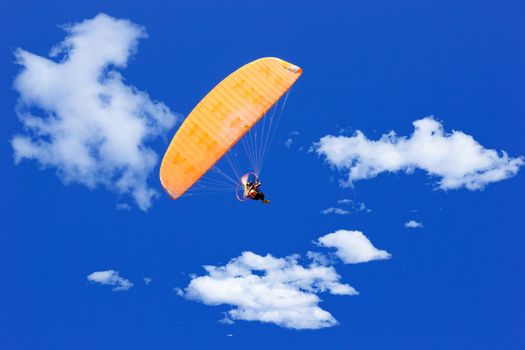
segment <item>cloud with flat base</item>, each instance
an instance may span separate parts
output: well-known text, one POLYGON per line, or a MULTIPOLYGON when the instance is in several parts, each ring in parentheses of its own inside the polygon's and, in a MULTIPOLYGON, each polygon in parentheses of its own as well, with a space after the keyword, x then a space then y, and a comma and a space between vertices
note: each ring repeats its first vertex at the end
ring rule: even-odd
POLYGON ((414 131, 410 137, 400 137, 393 131, 383 135, 378 141, 368 139, 363 132, 357 131, 352 137, 327 135, 323 137, 311 148, 328 163, 336 168, 347 172, 347 178, 340 183, 344 186, 352 186, 355 181, 373 178, 384 172, 396 172, 403 171, 410 174, 417 169, 425 170, 429 176, 438 178, 437 187, 443 190, 464 188, 471 190, 480 190, 489 184, 504 180, 516 175, 519 169, 524 163, 525 158, 521 156, 513 158, 503 151, 499 154, 496 150, 484 148, 471 136, 459 131, 446 134, 441 123, 432 117, 428 117, 414 121, 414 131))

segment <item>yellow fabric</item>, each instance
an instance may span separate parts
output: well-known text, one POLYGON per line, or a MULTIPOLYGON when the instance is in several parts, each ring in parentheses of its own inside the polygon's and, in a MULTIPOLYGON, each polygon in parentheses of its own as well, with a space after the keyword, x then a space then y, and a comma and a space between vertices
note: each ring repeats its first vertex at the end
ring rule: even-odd
POLYGON ((208 94, 194 109, 185 120, 173 138, 164 156, 160 170, 160 179, 163 186, 173 199, 178 198, 188 189, 216 163, 279 99, 292 85, 302 73, 301 69, 289 63, 277 58, 261 58, 242 67, 227 77, 214 88, 208 94))

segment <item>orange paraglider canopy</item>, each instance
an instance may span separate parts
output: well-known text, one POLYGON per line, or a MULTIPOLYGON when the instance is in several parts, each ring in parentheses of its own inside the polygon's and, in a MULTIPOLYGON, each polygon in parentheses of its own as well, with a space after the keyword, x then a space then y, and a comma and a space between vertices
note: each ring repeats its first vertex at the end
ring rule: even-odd
POLYGON ((164 156, 160 169, 160 179, 163 186, 173 199, 177 199, 207 172, 282 96, 294 83, 303 72, 299 67, 277 58, 261 58, 240 68, 227 77, 208 93, 193 110, 185 120, 173 138, 164 156))

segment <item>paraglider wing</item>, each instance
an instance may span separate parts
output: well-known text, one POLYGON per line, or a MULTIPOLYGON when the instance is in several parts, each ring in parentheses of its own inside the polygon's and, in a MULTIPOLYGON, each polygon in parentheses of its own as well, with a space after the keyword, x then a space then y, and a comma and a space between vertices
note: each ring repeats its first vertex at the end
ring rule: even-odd
POLYGON ((207 95, 193 110, 182 124, 170 143, 162 161, 160 171, 160 179, 163 186, 173 199, 178 198, 206 173, 280 98, 293 84, 303 72, 296 66, 277 58, 261 58, 242 67, 227 77, 214 88, 207 95))

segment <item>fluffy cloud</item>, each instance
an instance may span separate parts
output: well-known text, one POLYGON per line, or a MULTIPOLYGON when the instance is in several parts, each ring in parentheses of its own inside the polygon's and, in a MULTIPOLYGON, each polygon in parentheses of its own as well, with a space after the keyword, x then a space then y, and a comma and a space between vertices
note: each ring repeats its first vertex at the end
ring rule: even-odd
POLYGON ((42 166, 56 169, 59 176, 65 183, 79 183, 91 188, 102 186, 122 194, 131 194, 138 206, 144 211, 149 208, 156 191, 148 186, 147 180, 158 160, 158 155, 145 143, 163 134, 174 126, 177 118, 163 103, 152 101, 146 93, 124 83, 124 79, 116 69, 125 68, 129 58, 136 50, 139 39, 146 37, 145 30, 129 21, 117 19, 100 13, 95 18, 64 27, 69 36, 51 50, 50 59, 19 49, 15 52, 17 63, 23 67, 14 82, 14 87, 20 94, 16 111, 26 133, 13 136, 12 143, 16 164, 24 159, 33 159, 42 166))
POLYGON ((470 190, 476 190, 481 189, 488 184, 506 179, 515 175, 524 163, 524 157, 512 158, 502 151, 500 156, 496 150, 483 148, 473 137, 459 131, 454 131, 450 134, 445 133, 441 124, 430 116, 413 122, 415 129, 410 137, 399 137, 393 130, 376 141, 369 140, 360 130, 351 137, 327 135, 314 145, 314 149, 318 155, 325 157, 328 163, 340 169, 348 171, 348 179, 343 184, 349 186, 355 181, 374 177, 383 172, 392 172, 403 171, 410 173, 418 168, 426 171, 429 175, 439 177, 438 185, 442 190, 455 189, 464 187, 470 190))
POLYGON ((228 304, 235 307, 227 312, 225 322, 230 323, 234 320, 243 320, 273 323, 283 327, 297 329, 317 329, 336 325, 337 321, 331 314, 318 306, 320 299, 316 293, 327 292, 337 295, 355 295, 359 293, 352 287, 339 282, 340 277, 333 267, 321 265, 315 262, 306 267, 299 264, 297 255, 281 258, 277 258, 270 255, 263 256, 250 252, 244 252, 241 256, 234 258, 225 266, 204 266, 208 274, 204 276, 194 276, 188 286, 183 290, 178 290, 178 294, 188 299, 199 301, 208 305, 228 304))
POLYGON ((423 226, 423 224, 414 220, 410 220, 404 224, 405 228, 422 228, 423 226))
POLYGON ((132 287, 133 287, 133 283, 130 281, 122 277, 120 277, 118 272, 113 270, 107 270, 105 271, 98 271, 94 272, 87 276, 87 279, 91 282, 114 286, 113 291, 126 291, 132 287))
POLYGON ((337 249, 335 255, 345 263, 350 264, 361 263, 376 260, 383 260, 391 258, 391 254, 384 250, 377 249, 362 232, 358 231, 338 230, 337 232, 331 233, 319 238, 317 243, 321 246, 337 249))

